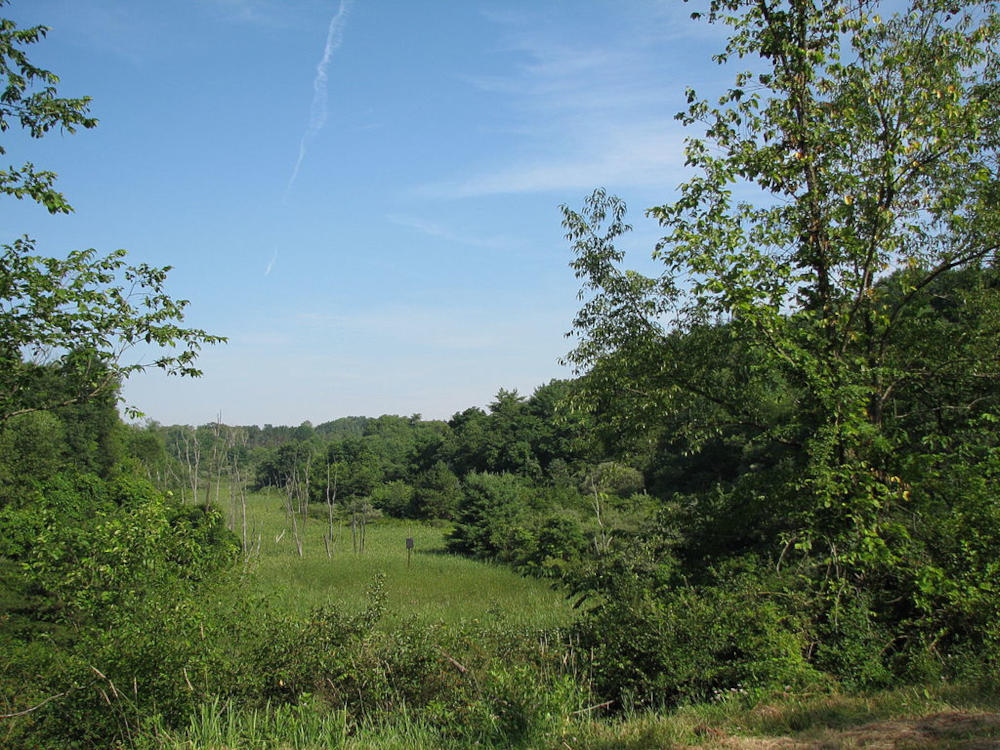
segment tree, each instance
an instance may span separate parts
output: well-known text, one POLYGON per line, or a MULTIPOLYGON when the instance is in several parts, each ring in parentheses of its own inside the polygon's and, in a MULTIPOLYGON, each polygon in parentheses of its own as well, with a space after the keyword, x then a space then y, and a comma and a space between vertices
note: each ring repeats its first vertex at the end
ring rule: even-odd
POLYGON ((447 550, 480 557, 510 560, 526 549, 534 546, 534 541, 526 525, 532 523, 528 517, 529 503, 529 486, 523 478, 510 474, 473 473, 466 476, 463 483, 463 498, 459 506, 456 525, 447 537, 447 550))
POLYGON ((372 505, 387 515, 398 518, 410 517, 413 512, 412 506, 414 494, 414 487, 400 480, 393 480, 379 485, 372 490, 372 505))
POLYGON ((462 496, 460 481, 444 462, 439 460, 432 467, 416 476, 409 510, 413 517, 432 519, 453 519, 462 496))
POLYGON ((65 260, 34 255, 34 242, 24 237, 0 248, 0 422, 20 413, 70 404, 116 390, 123 379, 154 366, 172 375, 195 376, 202 374, 193 364, 202 346, 226 341, 201 329, 180 327, 188 301, 169 298, 164 287, 169 267, 157 268, 145 264, 127 265, 123 249, 102 257, 95 250, 73 251, 65 260), (83 387, 70 395, 47 393, 38 389, 48 367, 72 368, 72 375, 83 387), (148 347, 159 351, 142 357, 148 347))
MULTIPOLYGON (((596 190, 581 212, 563 210, 586 300, 574 323, 580 343, 570 355, 598 406, 608 406, 623 433, 662 436, 664 422, 674 425, 677 452, 695 453, 722 438, 737 449, 745 470, 717 485, 715 518, 742 518, 735 512, 756 507, 748 535, 781 566, 798 559, 828 598, 832 623, 846 592, 862 593, 870 612, 897 626, 924 620, 923 588, 939 591, 932 644, 958 624, 973 597, 944 597, 948 585, 928 583, 920 568, 948 569, 950 554, 927 538, 928 521, 943 513, 968 533, 996 529, 997 510, 984 502, 973 472, 947 471, 936 445, 964 446, 979 467, 993 466, 996 440, 983 429, 1000 406, 996 264, 1000 238, 1000 57, 1000 17, 993 2, 912 1, 905 11, 883 18, 875 0, 711 0, 707 17, 734 30, 717 62, 756 58, 714 105, 690 90, 682 123, 703 128, 703 135, 686 141, 687 163, 697 174, 680 187, 678 200, 648 211, 667 232, 653 254, 664 266, 657 278, 626 271, 618 241, 628 230, 623 202, 596 190), (940 480, 946 474, 970 490, 940 480)), ((996 586, 997 571, 976 562, 986 587, 996 586)), ((707 494, 692 502, 692 514, 703 514, 707 494)))
MULTIPOLYGON (((180 327, 186 302, 172 299, 163 291, 167 268, 126 264, 124 250, 101 256, 94 250, 75 251, 64 259, 39 256, 26 236, 0 248, 0 526, 5 530, 0 545, 0 651, 17 655, 0 681, 0 704, 14 708, 5 710, 5 739, 25 747, 123 741, 131 729, 122 732, 110 700, 95 704, 100 695, 78 670, 85 664, 101 675, 125 652, 109 653, 105 634, 140 629, 141 613, 162 609, 153 602, 170 600, 176 611, 195 611, 196 586, 233 563, 237 543, 215 508, 187 508, 134 475, 120 460, 123 430, 116 408, 121 380, 152 365, 176 375, 198 375, 194 360, 201 345, 224 341, 201 330, 180 327), (81 715, 94 719, 88 728, 78 724, 81 715)), ((36 139, 56 128, 68 131, 97 124, 87 113, 89 99, 60 99, 56 91, 57 76, 31 64, 24 48, 45 36, 45 27, 19 30, 12 21, 0 19, 0 132, 7 133, 14 121, 36 139)), ((0 194, 34 200, 54 214, 72 210, 54 186, 55 174, 27 165, 0 171, 0 194)), ((130 668, 133 684, 146 686, 138 692, 162 706, 170 702, 147 688, 153 672, 130 668)))
POLYGON ((594 448, 591 438, 594 426, 586 414, 572 409, 572 401, 575 391, 574 382, 563 380, 553 380, 535 389, 526 404, 526 411, 535 422, 533 432, 532 449, 545 474, 551 475, 552 463, 560 460, 564 465, 587 459, 594 448))
MULTIPOLYGON (((24 47, 39 42, 49 30, 44 25, 19 30, 13 21, 0 18, 0 76, 5 84, 0 95, 0 132, 7 132, 13 119, 34 138, 41 138, 55 127, 72 134, 77 127, 94 128, 98 120, 88 115, 90 98, 62 98, 57 95, 56 85, 60 79, 55 74, 32 64, 24 51, 24 47)), ((57 174, 49 171, 38 171, 30 161, 19 168, 12 167, 0 171, 0 192, 18 198, 27 197, 43 205, 52 213, 68 213, 73 209, 53 186, 57 174)), ((0 144, 0 157, 7 151, 0 144)), ((1 8, 8 0, 0 0, 1 8)))
MULTIPOLYGON (((116 390, 123 379, 153 366, 175 375, 196 376, 201 372, 193 365, 201 346, 226 341, 202 330, 180 327, 188 301, 171 299, 163 290, 168 268, 126 264, 123 249, 101 257, 94 249, 71 252, 65 260, 36 255, 34 242, 26 237, 0 247, 0 422, 18 414, 80 402, 116 390), (47 368, 69 369, 81 387, 72 395, 48 393, 40 386, 47 368), (139 354, 142 347, 151 348, 155 354, 139 354)), ((14 120, 33 138, 40 138, 55 128, 72 133, 77 127, 92 128, 98 122, 88 114, 89 98, 60 98, 56 92, 57 75, 33 65, 23 48, 44 38, 47 28, 40 26, 19 30, 11 20, 0 19, 0 132, 7 132, 14 120)), ((36 170, 30 163, 0 172, 0 193, 20 198, 29 197, 54 213, 72 211, 64 197, 53 188, 55 173, 36 170)))
MULTIPOLYGON (((703 418, 690 435, 697 443, 733 423, 754 427, 758 437, 801 446, 806 465, 798 488, 818 506, 838 508, 823 521, 825 533, 872 532, 887 486, 878 471, 884 467, 886 414, 900 388, 914 382, 997 377, 996 348, 969 361, 968 351, 930 372, 898 356, 893 345, 910 309, 924 303, 934 282, 952 269, 989 265, 1000 243, 1000 181, 997 177, 998 63, 992 48, 1000 35, 1000 21, 991 2, 964 4, 916 0, 907 12, 882 20, 873 1, 861 0, 848 10, 839 2, 781 2, 777 0, 713 0, 709 17, 732 25, 735 31, 719 61, 756 54, 763 69, 739 74, 716 108, 688 90, 689 110, 678 117, 687 125, 704 124, 706 137, 687 140, 687 163, 700 173, 681 187, 678 201, 649 210, 668 232, 654 252, 666 269, 658 279, 619 269, 623 255, 613 244, 625 231, 624 204, 597 191, 582 214, 565 209, 565 225, 577 251, 576 271, 595 294, 577 316, 576 329, 582 341, 569 358, 609 385, 614 379, 663 412, 697 401, 703 418), (715 373, 710 349, 679 355, 707 327, 744 344, 734 367, 715 373), (790 393, 798 408, 779 409, 790 393), (894 271, 896 292, 885 280, 894 271)), ((942 410, 975 408, 961 401, 941 404, 942 410)))
MULTIPOLYGON (((369 442, 361 438, 352 437, 329 443, 325 448, 326 456, 322 460, 322 465, 334 467, 337 475, 338 498, 346 500, 369 497, 383 479, 383 475, 379 457, 373 450, 369 442)), ((318 471, 314 473, 314 480, 311 496, 315 501, 325 496, 326 486, 325 467, 322 472, 318 471)))

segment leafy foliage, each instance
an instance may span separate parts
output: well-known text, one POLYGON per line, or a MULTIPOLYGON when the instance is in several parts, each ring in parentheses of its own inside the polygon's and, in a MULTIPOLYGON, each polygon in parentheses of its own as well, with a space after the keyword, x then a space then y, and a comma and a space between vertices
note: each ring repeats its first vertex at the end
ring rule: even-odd
MULTIPOLYGON (((913 676, 923 653, 947 662, 969 644, 992 641, 992 627, 970 615, 973 608, 995 611, 994 566, 972 549, 997 549, 997 504, 980 489, 996 441, 977 426, 994 422, 999 391, 996 267, 998 243, 998 91, 1000 20, 994 4, 918 1, 883 19, 875 1, 854 3, 714 0, 707 18, 733 27, 719 63, 755 58, 715 104, 690 91, 682 122, 704 130, 687 142, 686 157, 696 175, 680 187, 678 200, 648 211, 667 232, 653 253, 664 271, 652 278, 625 269, 618 243, 629 230, 624 203, 598 189, 579 212, 564 208, 564 226, 577 254, 573 266, 583 281, 585 302, 574 324, 579 343, 568 359, 586 372, 581 381, 612 439, 635 450, 656 443, 654 487, 679 503, 681 536, 673 548, 690 576, 700 578, 711 563, 764 555, 777 570, 794 570, 789 616, 807 615, 820 637, 819 664, 854 682, 885 681, 888 669, 913 676)), ((594 613, 604 638, 630 617, 609 598, 594 613)), ((676 596, 646 577, 636 600, 652 610, 676 596)), ((614 592, 613 581, 590 579, 599 591, 614 592)))
POLYGON ((594 649, 593 672, 599 690, 628 705, 663 706, 682 701, 704 701, 734 691, 743 693, 756 689, 819 683, 822 679, 805 658, 809 638, 805 618, 790 613, 779 592, 772 591, 775 580, 764 582, 756 571, 731 571, 725 580, 702 586, 671 585, 666 591, 640 586, 618 587, 605 606, 596 609, 581 623, 582 645, 594 649))
MULTIPOLYGON (((58 75, 32 64, 24 48, 40 41, 49 29, 43 25, 19 30, 9 19, 0 19, 0 78, 3 82, 3 90, 0 94, 0 132, 8 132, 12 122, 17 122, 33 138, 42 138, 55 127, 72 134, 77 127, 94 128, 98 120, 88 115, 90 97, 64 98, 57 95, 58 75)), ((18 168, 11 167, 0 171, 0 193, 20 198, 27 197, 45 206, 50 213, 67 213, 73 210, 62 195, 54 189, 55 173, 48 171, 39 171, 29 162, 18 168)), ((7 152, 0 145, 0 157, 7 152)), ((7 0, 1 0, 0 7, 6 4, 7 0)))
MULTIPOLYGON (((180 607, 205 580, 231 565, 236 547, 217 510, 185 508, 122 465, 120 438, 124 431, 116 410, 122 380, 153 365, 175 375, 198 376, 194 361, 201 346, 225 341, 200 329, 180 327, 187 301, 172 299, 165 291, 166 268, 126 264, 124 250, 101 256, 94 250, 74 251, 64 259, 37 256, 34 242, 25 236, 0 248, 0 523, 5 530, 0 545, 0 650, 13 656, 0 669, 0 700, 6 720, 27 716, 23 723, 5 729, 5 740, 24 746, 98 746, 122 734, 97 731, 101 721, 82 720, 81 697, 97 697, 91 673, 102 674, 93 665, 91 644, 111 628, 134 622, 135 615, 168 591, 180 607), (64 700, 63 711, 50 713, 52 734, 33 732, 34 709, 58 698, 64 700)), ((44 38, 46 27, 18 29, 12 21, 0 18, 0 132, 6 133, 15 121, 35 139, 57 128, 70 132, 97 124, 88 114, 89 98, 68 99, 57 96, 55 74, 31 64, 24 48, 44 38)), ((71 211, 69 204, 53 187, 56 174, 27 165, 0 171, 0 194, 29 198, 55 213, 71 211)))
POLYGON ((126 265, 124 250, 100 258, 94 250, 74 251, 65 260, 35 256, 33 241, 23 238, 1 248, 0 267, 0 421, 24 412, 85 401, 116 389, 121 380, 152 366, 182 377, 201 375, 194 362, 202 345, 225 342, 225 338, 199 330, 179 327, 187 301, 171 299, 163 288, 169 268, 126 265), (50 367, 57 367, 78 386, 74 393, 51 394, 40 387, 50 367), (149 359, 124 359, 140 346, 164 350, 149 359))

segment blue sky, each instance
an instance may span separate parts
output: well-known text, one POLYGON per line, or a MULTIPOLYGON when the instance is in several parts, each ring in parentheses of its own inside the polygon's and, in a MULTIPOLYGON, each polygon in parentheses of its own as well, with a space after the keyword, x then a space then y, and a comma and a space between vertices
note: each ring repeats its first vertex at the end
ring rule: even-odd
POLYGON ((733 75, 708 59, 722 46, 723 31, 687 17, 703 3, 672 0, 563 1, 239 0, 15 0, 0 12, 22 24, 50 25, 49 37, 30 50, 33 61, 58 73, 64 96, 90 95, 100 124, 95 130, 31 141, 12 130, 3 136, 10 164, 31 160, 55 172, 76 213, 55 218, 33 204, 4 200, 0 228, 3 242, 29 233, 45 254, 60 255, 73 248, 128 249, 132 261, 171 266, 170 294, 192 301, 185 322, 231 339, 201 355, 204 378, 187 381, 145 373, 127 383, 125 398, 160 423, 205 423, 219 413, 228 424, 323 422, 343 415, 417 414, 441 419, 472 405, 485 406, 500 387, 529 393, 539 384, 571 374, 557 362, 573 344, 565 337, 579 302, 558 206, 577 206, 598 185, 623 197, 631 207, 635 264, 646 261, 659 232, 641 210, 670 200, 683 177, 683 132, 672 116, 683 108, 686 85, 711 94, 733 75))

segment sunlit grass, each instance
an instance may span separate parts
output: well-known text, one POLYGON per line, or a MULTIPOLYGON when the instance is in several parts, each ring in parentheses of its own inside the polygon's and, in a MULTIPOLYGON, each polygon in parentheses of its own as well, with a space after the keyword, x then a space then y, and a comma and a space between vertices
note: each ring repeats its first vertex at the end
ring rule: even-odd
POLYGON ((732 750, 771 747, 805 747, 828 748, 863 747, 920 747, 928 750, 958 747, 995 747, 1000 740, 1000 696, 995 689, 944 684, 937 686, 908 687, 864 695, 834 693, 755 695, 683 707, 667 712, 628 712, 611 720, 577 723, 568 742, 575 750, 621 750, 676 747, 725 748, 732 750))
POLYGON ((255 547, 259 539, 259 552, 248 561, 248 584, 282 602, 289 610, 301 612, 325 604, 335 604, 351 612, 364 607, 366 589, 377 575, 384 574, 387 599, 386 624, 414 618, 428 622, 454 623, 471 620, 500 620, 519 627, 538 628, 566 626, 576 614, 564 596, 546 581, 523 577, 506 568, 445 553, 444 539, 448 527, 421 522, 379 518, 367 525, 364 552, 356 552, 349 524, 343 519, 337 521, 329 557, 324 540, 328 527, 324 506, 314 505, 309 519, 298 527, 304 553, 299 557, 291 523, 286 517, 279 493, 255 493, 248 497, 248 517, 255 547), (414 548, 408 559, 405 539, 414 539, 414 548))
POLYGON ((134 750, 331 750, 338 748, 349 750, 456 750, 464 746, 421 722, 403 714, 365 722, 359 725, 351 724, 344 711, 324 709, 307 701, 299 705, 270 705, 262 709, 240 707, 229 701, 216 700, 205 702, 191 719, 189 725, 180 731, 169 731, 159 719, 154 720, 133 742, 134 750))
MULTIPOLYGON (((545 739, 527 746, 547 750, 649 750, 653 748, 690 748, 740 750, 779 748, 919 747, 928 750, 997 746, 1000 741, 1000 697, 995 690, 943 685, 935 687, 908 687, 868 695, 800 694, 757 695, 679 708, 668 712, 627 712, 616 717, 599 719, 579 711, 558 720, 561 729, 545 739)), ((453 740, 404 712, 350 726, 343 711, 308 704, 297 706, 269 706, 263 710, 241 708, 228 702, 213 701, 203 706, 183 732, 171 733, 155 727, 141 749, 198 750, 229 748, 348 748, 355 750, 374 748, 445 748, 470 746, 453 740)))

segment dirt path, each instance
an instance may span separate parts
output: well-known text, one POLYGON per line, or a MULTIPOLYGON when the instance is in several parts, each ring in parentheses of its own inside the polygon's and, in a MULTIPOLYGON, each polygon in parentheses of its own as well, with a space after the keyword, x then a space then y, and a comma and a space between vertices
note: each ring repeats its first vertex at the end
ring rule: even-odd
POLYGON ((806 732, 799 736, 762 739, 731 736, 710 728, 703 730, 707 741, 703 748, 726 748, 734 750, 803 750, 811 749, 836 750, 855 748, 880 749, 948 749, 977 750, 1000 749, 1000 715, 957 712, 945 712, 918 718, 882 721, 842 730, 828 729, 806 732))

